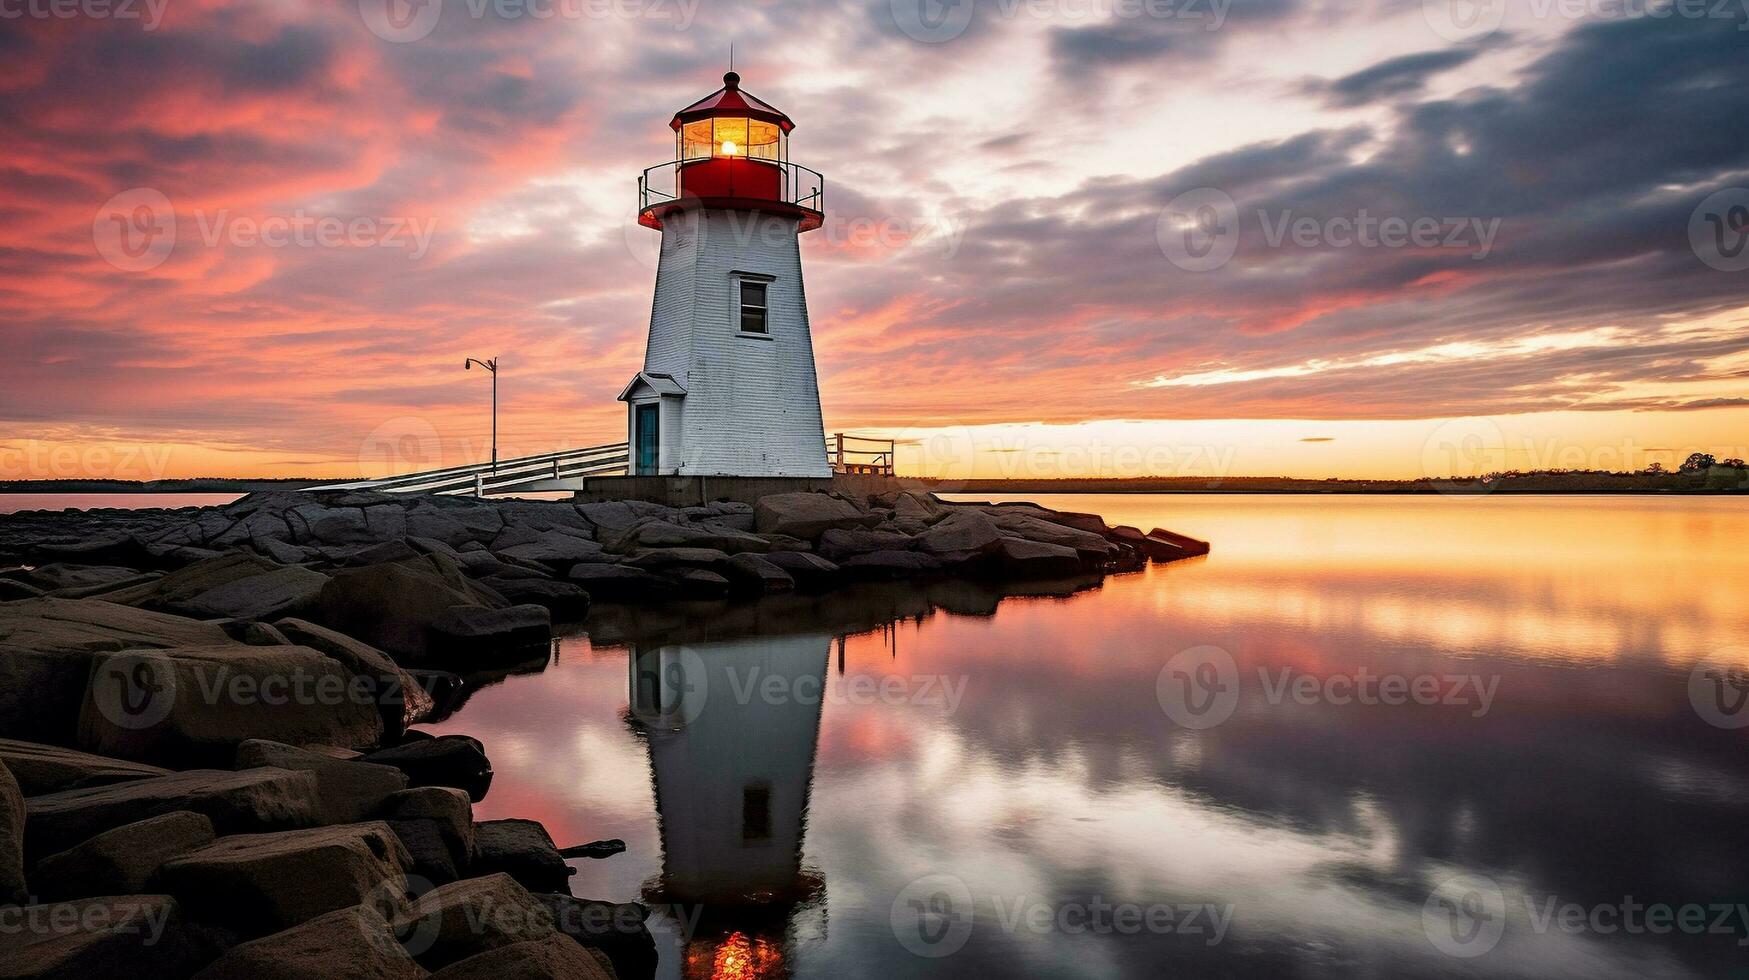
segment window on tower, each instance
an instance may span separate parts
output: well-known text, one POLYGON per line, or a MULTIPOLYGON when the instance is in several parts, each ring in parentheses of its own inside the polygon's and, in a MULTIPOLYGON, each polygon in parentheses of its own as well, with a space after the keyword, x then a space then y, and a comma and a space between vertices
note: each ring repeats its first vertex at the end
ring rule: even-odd
POLYGON ((742 332, 765 334, 768 330, 767 283, 754 281, 742 280, 739 285, 740 292, 739 327, 742 332))

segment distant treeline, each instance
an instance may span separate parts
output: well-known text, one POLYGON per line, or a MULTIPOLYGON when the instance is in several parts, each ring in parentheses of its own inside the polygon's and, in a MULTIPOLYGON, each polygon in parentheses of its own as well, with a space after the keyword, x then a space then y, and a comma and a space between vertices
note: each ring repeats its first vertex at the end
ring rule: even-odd
POLYGON ((1129 478, 925 480, 918 481, 936 492, 990 493, 1308 493, 1365 494, 1508 493, 1712 493, 1749 492, 1749 468, 1714 464, 1702 468, 1667 471, 1660 467, 1637 472, 1561 470, 1498 472, 1475 478, 1418 479, 1412 480, 1305 479, 1286 477, 1151 477, 1129 478))
POLYGON ((0 493, 244 493, 262 490, 291 490, 333 481, 305 479, 244 479, 213 477, 140 481, 105 479, 69 479, 0 481, 0 493))

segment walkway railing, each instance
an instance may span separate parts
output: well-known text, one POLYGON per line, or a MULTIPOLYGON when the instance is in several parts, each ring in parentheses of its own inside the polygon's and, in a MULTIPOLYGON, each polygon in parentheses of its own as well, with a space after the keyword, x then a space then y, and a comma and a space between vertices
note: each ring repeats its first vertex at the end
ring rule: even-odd
POLYGON ((628 466, 628 447, 625 442, 499 461, 440 469, 377 479, 354 481, 304 488, 308 490, 371 490, 394 493, 468 494, 480 496, 498 493, 566 488, 557 484, 584 477, 623 474, 628 466))
POLYGON ((895 471, 895 441, 862 437, 836 433, 828 448, 828 456, 834 472, 848 474, 867 474, 893 476, 895 471))

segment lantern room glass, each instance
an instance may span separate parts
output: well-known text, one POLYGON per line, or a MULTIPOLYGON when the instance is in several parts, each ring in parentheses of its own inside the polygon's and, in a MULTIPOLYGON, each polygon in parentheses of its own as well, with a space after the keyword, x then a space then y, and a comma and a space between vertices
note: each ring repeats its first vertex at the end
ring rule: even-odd
POLYGON ((759 160, 781 161, 787 157, 786 136, 777 124, 742 116, 722 116, 684 124, 677 136, 679 144, 679 159, 683 161, 711 158, 741 157, 759 160))

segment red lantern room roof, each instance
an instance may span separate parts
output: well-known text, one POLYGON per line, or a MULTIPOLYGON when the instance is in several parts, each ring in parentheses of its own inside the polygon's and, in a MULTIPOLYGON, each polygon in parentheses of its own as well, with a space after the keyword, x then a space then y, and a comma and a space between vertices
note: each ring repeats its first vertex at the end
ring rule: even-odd
POLYGON ((752 118, 775 124, 787 135, 794 127, 793 121, 781 111, 739 88, 740 76, 731 70, 724 75, 724 86, 710 95, 680 110, 671 121, 671 128, 678 130, 686 123, 712 118, 729 116, 752 118))

